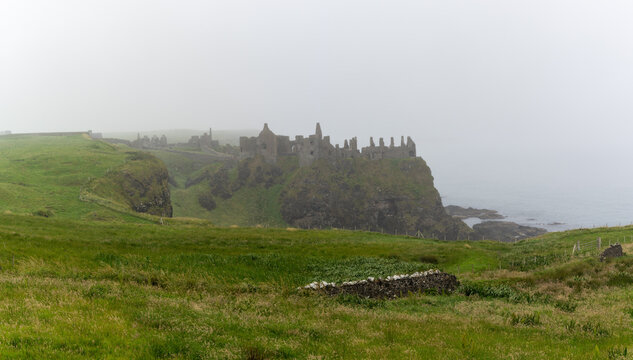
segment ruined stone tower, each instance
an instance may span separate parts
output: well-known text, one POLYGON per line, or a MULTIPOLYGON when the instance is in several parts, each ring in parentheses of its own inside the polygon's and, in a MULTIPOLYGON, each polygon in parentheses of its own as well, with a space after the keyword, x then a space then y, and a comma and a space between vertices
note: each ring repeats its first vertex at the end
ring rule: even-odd
POLYGON ((342 148, 338 145, 332 145, 329 136, 323 136, 320 123, 316 123, 315 134, 305 137, 298 134, 292 142, 288 136, 275 135, 269 128, 268 124, 264 124, 264 128, 257 137, 240 137, 240 159, 252 158, 260 154, 267 162, 275 163, 280 156, 298 156, 300 166, 308 166, 318 159, 328 159, 332 160, 339 159, 362 157, 372 160, 416 157, 416 151, 415 144, 409 136, 406 145, 403 135, 400 146, 395 146, 393 136, 389 146, 385 146, 384 139, 379 138, 379 146, 375 145, 373 138, 370 138, 370 146, 359 151, 356 137, 345 141, 342 148))

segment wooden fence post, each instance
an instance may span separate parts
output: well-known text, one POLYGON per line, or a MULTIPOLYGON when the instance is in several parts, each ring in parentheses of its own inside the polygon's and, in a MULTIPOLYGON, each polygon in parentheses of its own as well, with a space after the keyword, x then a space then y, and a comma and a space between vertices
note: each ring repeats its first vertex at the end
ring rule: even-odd
POLYGON ((597 240, 597 247, 599 251, 601 248, 601 237, 598 237, 597 240))

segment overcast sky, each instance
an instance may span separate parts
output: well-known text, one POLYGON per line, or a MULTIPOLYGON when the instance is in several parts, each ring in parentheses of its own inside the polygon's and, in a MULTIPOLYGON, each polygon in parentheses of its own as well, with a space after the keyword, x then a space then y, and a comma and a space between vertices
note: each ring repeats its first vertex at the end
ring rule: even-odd
POLYGON ((16 132, 75 130, 116 131, 184 128, 253 129, 267 121, 275 132, 289 135, 313 133, 315 121, 320 121, 325 132, 338 141, 356 135, 360 137, 412 135, 416 139, 479 139, 482 143, 513 139, 571 142, 628 141, 633 133, 633 1, 544 0, 432 1, 271 0, 181 1, 136 0, 0 0, 0 129, 16 132))

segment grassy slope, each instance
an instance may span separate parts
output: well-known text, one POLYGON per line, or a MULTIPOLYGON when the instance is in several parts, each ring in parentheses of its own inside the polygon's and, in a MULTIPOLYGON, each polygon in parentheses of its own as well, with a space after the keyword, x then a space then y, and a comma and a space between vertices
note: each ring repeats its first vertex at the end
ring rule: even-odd
POLYGON ((21 214, 40 211, 49 213, 56 217, 70 219, 85 218, 134 220, 134 216, 110 210, 101 206, 79 199, 80 189, 92 179, 104 176, 109 169, 114 169, 124 164, 127 156, 123 151, 111 145, 81 136, 68 136, 64 137, 46 136, 5 136, 0 139, 0 199, 0 211, 8 211, 21 214))
MULTIPOLYGON (((80 137, 3 137, 0 142, 0 247, 0 358, 243 358, 251 354, 252 358, 437 358, 448 359, 515 358, 617 359, 625 347, 633 348, 630 330, 633 319, 633 257, 600 263, 593 257, 570 258, 572 244, 602 238, 604 244, 633 237, 633 228, 595 229, 552 234, 514 244, 483 242, 445 242, 349 231, 314 231, 212 227, 206 222, 169 219, 165 226, 143 223, 122 223, 120 219, 139 221, 136 217, 78 200, 79 188, 91 177, 98 177, 125 162, 125 154, 112 146, 80 137), (457 274, 464 285, 459 293, 449 296, 421 295, 390 301, 327 297, 295 291, 296 287, 317 280, 338 281, 422 270, 433 266, 457 274), (42 209, 55 212, 52 218, 11 214, 28 214, 42 209)), ((243 216, 246 220, 251 212, 226 211, 227 221, 243 216)), ((626 243, 626 251, 633 252, 633 244, 626 243)))
MULTIPOLYGON (((205 171, 213 172, 223 165, 217 161, 201 168, 186 157, 175 153, 164 151, 151 151, 154 155, 158 157, 166 164, 175 183, 170 187, 174 216, 185 217, 195 217, 208 220, 219 226, 228 226, 232 225, 245 226, 256 224, 281 227, 287 225, 281 217, 279 200, 279 194, 282 188, 279 184, 266 189, 264 186, 254 187, 243 187, 234 193, 230 199, 216 198, 217 207, 211 211, 203 208, 198 201, 199 194, 209 190, 209 182, 205 181, 189 187, 185 186, 187 179, 194 179, 205 171)), ((230 175, 235 178, 237 169, 233 168, 230 175)))
POLYGON ((75 221, 0 214, 0 294, 0 357, 35 358, 243 358, 249 354, 270 358, 404 358, 500 358, 531 359, 536 358, 605 359, 633 343, 630 333, 633 294, 632 259, 627 257, 603 264, 589 258, 570 259, 561 253, 578 239, 602 237, 604 241, 633 235, 633 228, 602 229, 555 234, 514 244, 483 242, 444 242, 351 231, 295 231, 275 229, 215 228, 205 224, 130 224, 75 221), (337 281, 421 270, 432 266, 457 273, 470 290, 449 296, 419 295, 392 301, 378 301, 349 298, 332 298, 295 291, 296 287, 315 280, 337 281), (545 264, 521 260, 541 255, 545 264))

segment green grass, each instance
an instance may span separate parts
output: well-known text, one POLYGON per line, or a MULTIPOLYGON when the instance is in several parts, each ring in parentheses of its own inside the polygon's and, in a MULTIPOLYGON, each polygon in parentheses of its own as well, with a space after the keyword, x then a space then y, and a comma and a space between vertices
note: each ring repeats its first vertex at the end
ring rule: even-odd
POLYGON ((81 188, 91 180, 105 175, 107 171, 121 166, 125 163, 127 155, 118 148, 108 144, 79 136, 54 137, 50 136, 6 136, 0 139, 0 198, 0 211, 8 211, 20 214, 30 214, 38 212, 47 213, 51 216, 65 218, 122 218, 132 220, 130 216, 109 210, 101 206, 80 200, 79 197, 81 188))
MULTIPOLYGON (((606 358, 617 350, 633 345, 630 334, 633 287, 623 274, 633 270, 633 261, 627 257, 602 263, 586 258, 568 259, 522 272, 497 259, 519 257, 530 247, 539 248, 542 241, 568 245, 587 235, 582 230, 509 245, 489 242, 446 242, 355 231, 217 228, 205 223, 183 223, 173 219, 164 225, 96 222, 0 214, 0 357, 23 358, 166 358, 199 359, 260 357, 265 358, 420 358, 506 358, 507 353, 516 358, 606 358), (454 295, 416 295, 396 300, 370 300, 351 297, 333 298, 300 292, 295 288, 316 280, 340 281, 424 270, 432 267, 453 271, 460 267, 459 279, 473 290, 462 289, 454 295), (585 284, 578 291, 574 282, 578 274, 564 269, 582 264, 585 284), (561 305, 560 294, 575 306, 561 305)), ((613 236, 633 235, 633 228, 608 229, 613 236)))
MULTIPOLYGON (((0 358, 23 359, 249 359, 318 358, 337 359, 626 359, 633 345, 630 329, 633 324, 633 258, 629 256, 599 263, 596 249, 578 256, 571 256, 572 245, 601 238, 604 245, 626 239, 625 252, 633 252, 633 227, 587 229, 555 233, 514 243, 478 242, 448 242, 359 231, 291 229, 265 214, 273 213, 279 184, 265 190, 245 187, 261 198, 253 209, 219 205, 214 216, 229 225, 259 221, 283 228, 221 228, 202 220, 175 218, 158 225, 153 217, 136 215, 109 199, 93 196, 92 201, 80 201, 78 196, 90 177, 98 178, 126 163, 125 149, 79 137, 2 137, 0 145, 0 358), (434 267, 456 274, 463 285, 452 295, 417 294, 394 300, 373 300, 351 296, 329 297, 297 290, 299 286, 321 280, 338 282, 425 270, 434 267)), ((174 196, 190 203, 179 205, 196 209, 192 198, 174 196)), ((178 166, 176 157, 167 166, 178 166)))

